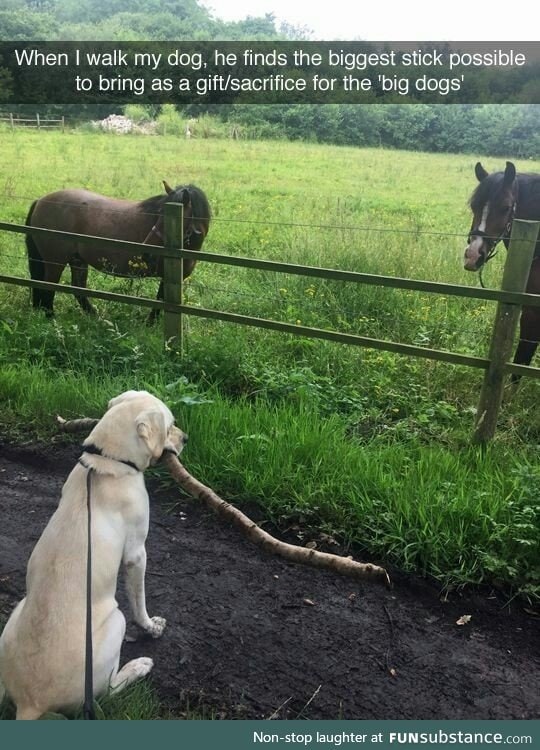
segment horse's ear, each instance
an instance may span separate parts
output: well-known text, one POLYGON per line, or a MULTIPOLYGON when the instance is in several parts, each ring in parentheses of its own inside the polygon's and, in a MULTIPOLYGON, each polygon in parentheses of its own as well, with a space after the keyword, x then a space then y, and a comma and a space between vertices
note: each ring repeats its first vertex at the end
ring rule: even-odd
POLYGON ((504 173, 503 184, 507 186, 511 185, 514 181, 516 177, 516 170, 515 166, 512 162, 506 161, 506 168, 504 173))
POLYGON ((174 192, 173 188, 170 186, 166 180, 163 180, 163 183, 166 193, 169 195, 174 192))
POLYGON ((181 201, 184 207, 188 207, 190 205, 191 201, 191 197, 190 192, 188 189, 183 189, 181 197, 181 201))
POLYGON ((475 174, 479 182, 481 182, 488 176, 488 172, 484 169, 480 162, 477 162, 475 166, 475 174))

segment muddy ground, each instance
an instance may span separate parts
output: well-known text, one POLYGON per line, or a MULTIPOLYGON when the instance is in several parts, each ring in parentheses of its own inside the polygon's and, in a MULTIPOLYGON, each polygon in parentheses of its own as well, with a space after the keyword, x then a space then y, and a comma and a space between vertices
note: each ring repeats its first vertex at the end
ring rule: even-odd
MULTIPOLYGON (((377 585, 359 584, 337 575, 287 563, 259 550, 195 501, 180 498, 177 490, 163 490, 155 478, 148 481, 153 504, 148 544, 147 595, 149 613, 166 617, 169 624, 162 640, 132 639, 135 631, 130 628, 122 661, 141 655, 152 656, 155 662, 152 681, 162 700, 177 712, 203 705, 221 718, 342 719, 528 719, 540 718, 540 620, 515 601, 508 605, 494 591, 456 592, 443 601, 437 584, 390 570, 394 583, 392 591, 377 585), (455 624, 462 615, 471 615, 468 625, 455 624)), ((31 550, 57 504, 61 487, 79 454, 76 445, 16 447, 0 439, 0 616, 3 620, 24 591, 25 568, 31 550)), ((319 540, 319 549, 337 551, 319 540)), ((120 604, 127 612, 122 593, 120 604)))

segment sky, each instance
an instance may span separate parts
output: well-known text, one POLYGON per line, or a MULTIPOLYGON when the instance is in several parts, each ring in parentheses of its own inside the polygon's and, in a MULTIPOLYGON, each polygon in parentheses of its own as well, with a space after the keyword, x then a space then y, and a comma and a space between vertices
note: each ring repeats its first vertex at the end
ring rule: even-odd
POLYGON ((219 18, 227 21, 273 13, 279 22, 286 21, 297 26, 306 26, 313 32, 311 38, 325 40, 414 41, 538 41, 538 24, 527 23, 535 0, 513 0, 510 4, 505 0, 454 0, 450 3, 443 3, 439 0, 389 0, 385 2, 349 0, 204 0, 204 4, 219 18))

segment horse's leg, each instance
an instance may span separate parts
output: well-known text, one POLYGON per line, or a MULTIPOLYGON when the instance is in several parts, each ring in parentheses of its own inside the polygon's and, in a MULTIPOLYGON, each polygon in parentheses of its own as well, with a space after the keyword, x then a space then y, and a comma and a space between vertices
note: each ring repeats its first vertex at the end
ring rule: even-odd
MULTIPOLYGON (((159 318, 161 310, 158 308, 153 308, 149 314, 147 320, 147 325, 152 325, 156 323, 159 318)), ((157 294, 156 299, 159 300, 163 300, 164 296, 163 285, 163 280, 161 280, 159 285, 157 294)))
MULTIPOLYGON (((524 307, 521 315, 519 341, 514 358, 514 364, 526 365, 530 365, 539 343, 540 333, 540 308, 524 307)), ((512 375, 512 382, 517 383, 521 376, 517 375, 512 375)))
MULTIPOLYGON (((160 316, 161 310, 158 308, 153 308, 150 313, 147 319, 147 325, 152 325, 156 323, 160 316)), ((195 261, 188 261, 184 260, 183 271, 183 279, 184 281, 191 273, 195 265, 195 261)), ((159 285, 156 297, 157 300, 164 300, 164 283, 162 278, 159 285)), ((158 268, 158 272, 162 272, 162 269, 158 268)))
MULTIPOLYGON (((84 288, 87 288, 88 268, 88 264, 86 263, 77 254, 70 262, 72 285, 84 288)), ((92 315, 96 315, 96 310, 85 295, 75 294, 76 299, 84 312, 92 315)))
MULTIPOLYGON (((514 358, 514 364, 530 365, 539 343, 540 339, 540 308, 524 306, 522 312, 520 320, 520 326, 519 341, 514 358)), ((526 288, 526 293, 538 294, 540 290, 540 257, 535 257, 531 266, 526 288)), ((517 383, 521 377, 517 375, 512 375, 512 383, 517 383)))
MULTIPOLYGON (((54 283, 59 283, 61 277, 66 264, 58 263, 52 263, 45 262, 44 265, 43 281, 54 283)), ((54 311, 53 307, 55 294, 55 290, 41 290, 41 292, 36 306, 44 310, 47 317, 51 317, 54 315, 54 311)))

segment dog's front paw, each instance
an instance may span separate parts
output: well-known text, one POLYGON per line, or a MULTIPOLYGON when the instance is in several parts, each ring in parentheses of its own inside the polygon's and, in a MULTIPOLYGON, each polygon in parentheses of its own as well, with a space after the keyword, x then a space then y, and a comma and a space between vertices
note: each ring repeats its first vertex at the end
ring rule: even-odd
POLYGON ((161 637, 163 633, 166 626, 166 619, 161 617, 156 616, 151 618, 150 619, 150 625, 145 629, 153 638, 157 638, 161 637))

